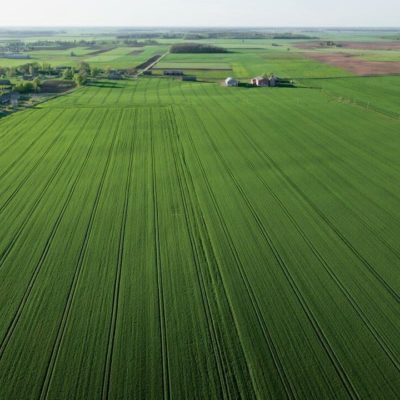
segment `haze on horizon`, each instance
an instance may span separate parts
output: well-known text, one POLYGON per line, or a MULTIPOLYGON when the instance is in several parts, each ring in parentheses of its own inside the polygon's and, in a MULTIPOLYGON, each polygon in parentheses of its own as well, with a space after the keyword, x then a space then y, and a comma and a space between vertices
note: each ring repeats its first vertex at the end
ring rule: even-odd
POLYGON ((30 0, 19 0, 17 8, 13 2, 4 2, 0 8, 0 27, 20 26, 38 27, 61 26, 114 26, 175 26, 230 27, 234 26, 241 27, 259 26, 272 27, 304 27, 308 26, 329 27, 399 27, 400 17, 400 0, 381 0, 378 5, 371 0, 338 0, 326 2, 319 0, 283 0, 276 2, 261 0, 244 1, 240 0, 177 0, 144 2, 136 0, 115 0, 111 1, 101 0, 71 0, 65 1, 43 0, 39 4, 30 0))

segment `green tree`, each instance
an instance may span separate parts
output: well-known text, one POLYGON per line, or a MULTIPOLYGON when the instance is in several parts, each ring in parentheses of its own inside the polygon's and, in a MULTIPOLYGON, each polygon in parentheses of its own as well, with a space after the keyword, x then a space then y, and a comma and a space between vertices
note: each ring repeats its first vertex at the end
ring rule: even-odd
POLYGON ((77 86, 79 87, 84 86, 87 82, 87 75, 85 73, 79 72, 74 75, 74 80, 77 86))
POLYGON ((41 83, 40 79, 37 76, 34 80, 33 78, 32 85, 33 83, 33 89, 35 92, 39 92, 40 91, 41 83))
POLYGON ((68 69, 65 69, 62 75, 63 79, 69 80, 73 79, 74 75, 74 71, 70 68, 66 68, 68 69))
POLYGON ((28 93, 33 92, 35 91, 34 84, 33 82, 28 81, 24 81, 20 83, 18 83, 15 87, 15 91, 19 92, 20 93, 28 93))
POLYGON ((90 76, 96 78, 101 73, 101 69, 100 69, 97 67, 91 67, 90 72, 90 76))
POLYGON ((79 72, 81 73, 90 74, 90 65, 86 62, 83 61, 79 63, 79 72))
POLYGON ((45 62, 43 62, 42 66, 42 70, 45 71, 50 71, 51 69, 51 65, 49 63, 45 62))
POLYGON ((17 69, 13 67, 9 67, 11 68, 8 68, 7 73, 7 77, 11 78, 16 76, 17 75, 16 70, 17 69))
POLYGON ((36 74, 38 70, 38 65, 36 64, 30 64, 29 67, 29 74, 33 76, 36 75, 36 74))

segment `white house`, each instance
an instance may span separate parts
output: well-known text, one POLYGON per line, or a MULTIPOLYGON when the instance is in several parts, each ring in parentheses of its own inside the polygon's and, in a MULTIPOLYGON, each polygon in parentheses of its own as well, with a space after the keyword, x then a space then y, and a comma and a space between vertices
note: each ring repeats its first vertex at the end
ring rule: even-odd
POLYGON ((235 79, 231 77, 228 77, 225 81, 225 86, 233 87, 234 86, 238 86, 239 82, 235 79))
POLYGON ((279 80, 278 79, 276 76, 272 75, 268 77, 264 76, 258 76, 251 79, 250 82, 253 86, 260 86, 258 87, 268 86, 273 87, 277 85, 279 80))
POLYGON ((258 76, 256 77, 251 79, 251 84, 254 86, 260 86, 258 87, 265 86, 269 86, 269 79, 262 76, 258 76))

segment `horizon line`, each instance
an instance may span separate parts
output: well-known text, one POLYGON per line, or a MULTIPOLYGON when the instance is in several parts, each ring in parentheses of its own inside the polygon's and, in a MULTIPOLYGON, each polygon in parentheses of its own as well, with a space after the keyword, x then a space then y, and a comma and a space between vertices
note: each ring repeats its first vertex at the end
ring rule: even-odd
POLYGON ((0 31, 4 29, 16 28, 20 29, 22 28, 26 29, 61 28, 105 28, 118 29, 122 28, 129 29, 147 29, 151 28, 162 29, 220 29, 230 29, 234 28, 247 29, 324 29, 381 29, 400 30, 400 26, 389 26, 356 25, 326 25, 320 26, 308 25, 284 25, 270 26, 248 25, 212 25, 208 26, 198 25, 0 25, 0 31))

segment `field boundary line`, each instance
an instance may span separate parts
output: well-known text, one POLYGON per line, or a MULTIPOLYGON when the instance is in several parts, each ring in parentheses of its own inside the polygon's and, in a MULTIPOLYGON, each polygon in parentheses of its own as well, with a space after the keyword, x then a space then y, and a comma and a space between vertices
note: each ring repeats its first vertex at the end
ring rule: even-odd
POLYGON ((400 118, 400 114, 393 111, 390 111, 365 101, 355 99, 348 96, 339 96, 330 89, 322 88, 321 86, 320 92, 330 99, 338 103, 342 104, 346 104, 353 105, 368 111, 372 111, 379 114, 392 119, 399 120, 400 118))

